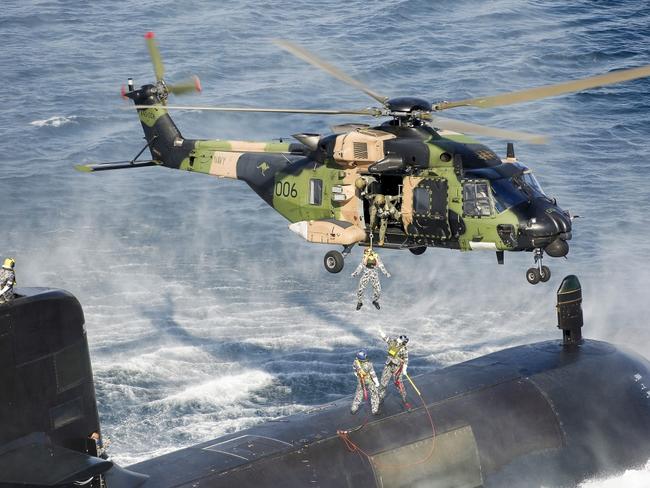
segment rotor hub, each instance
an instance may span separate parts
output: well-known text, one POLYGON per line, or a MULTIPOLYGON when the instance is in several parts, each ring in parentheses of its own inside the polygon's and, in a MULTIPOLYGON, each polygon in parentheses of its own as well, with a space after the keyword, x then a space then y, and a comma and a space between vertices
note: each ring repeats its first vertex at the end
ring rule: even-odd
POLYGON ((394 113, 410 113, 431 112, 431 103, 426 100, 414 97, 396 97, 388 100, 384 103, 387 109, 394 113))

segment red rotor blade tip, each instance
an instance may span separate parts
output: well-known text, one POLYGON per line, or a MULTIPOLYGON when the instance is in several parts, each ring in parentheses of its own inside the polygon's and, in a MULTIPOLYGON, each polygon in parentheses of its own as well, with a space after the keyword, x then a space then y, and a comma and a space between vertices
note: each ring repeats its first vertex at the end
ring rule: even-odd
POLYGON ((122 98, 128 98, 124 95, 126 95, 126 89, 124 85, 121 85, 120 93, 122 98))
POLYGON ((196 90, 199 92, 203 91, 202 90, 202 88, 200 80, 198 77, 199 76, 194 76, 195 86, 196 90))
POLYGON ((144 39, 150 39, 154 38, 154 33, 150 31, 146 33, 144 37, 146 38, 144 39))

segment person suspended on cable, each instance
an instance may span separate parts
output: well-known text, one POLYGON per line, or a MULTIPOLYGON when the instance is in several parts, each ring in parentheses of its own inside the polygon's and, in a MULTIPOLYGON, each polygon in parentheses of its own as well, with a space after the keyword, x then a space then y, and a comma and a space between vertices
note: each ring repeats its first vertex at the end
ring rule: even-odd
POLYGON ((362 350, 357 353, 353 363, 353 370, 357 380, 357 385, 350 412, 354 415, 358 411, 362 401, 366 402, 370 400, 372 414, 378 415, 380 406, 379 393, 379 382, 372 363, 368 358, 366 352, 362 350))
POLYGON ((381 286, 378 273, 377 268, 388 278, 392 275, 387 271, 377 253, 370 247, 365 249, 362 260, 351 276, 356 277, 363 271, 357 290, 357 304, 356 309, 358 310, 362 307, 365 290, 369 282, 372 286, 373 290, 372 304, 378 309, 380 309, 379 301, 381 294, 381 286))
POLYGON ((14 294, 13 289, 16 281, 14 268, 15 266, 15 260, 11 258, 6 258, 3 263, 2 268, 0 271, 0 303, 8 302, 14 298, 14 294))
POLYGON ((411 406, 407 401, 407 396, 405 386, 402 378, 407 375, 408 367, 408 349, 407 345, 409 340, 405 334, 395 338, 387 336, 382 330, 379 330, 380 337, 388 346, 386 362, 382 374, 380 382, 380 400, 383 401, 387 390, 388 384, 391 379, 401 395, 405 407, 410 410, 411 406))

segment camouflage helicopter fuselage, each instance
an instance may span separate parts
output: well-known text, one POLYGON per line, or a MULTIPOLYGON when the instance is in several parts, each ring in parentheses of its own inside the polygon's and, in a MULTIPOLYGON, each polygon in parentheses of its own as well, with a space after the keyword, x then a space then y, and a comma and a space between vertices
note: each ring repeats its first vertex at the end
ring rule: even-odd
POLYGON ((371 232, 368 225, 369 201, 354 184, 362 176, 373 182, 373 193, 400 195, 401 219, 390 223, 383 247, 421 250, 428 246, 443 247, 463 250, 524 251, 543 250, 551 256, 566 256, 571 235, 571 218, 542 192, 528 169, 512 157, 502 161, 493 151, 462 134, 435 130, 424 124, 405 126, 391 120, 375 128, 359 127, 341 133, 324 136, 301 134, 295 136, 301 143, 184 139, 156 95, 152 85, 146 85, 127 94, 138 106, 151 106, 137 110, 154 161, 166 167, 244 181, 265 201, 289 221, 291 229, 310 242, 347 246, 368 243, 371 232))

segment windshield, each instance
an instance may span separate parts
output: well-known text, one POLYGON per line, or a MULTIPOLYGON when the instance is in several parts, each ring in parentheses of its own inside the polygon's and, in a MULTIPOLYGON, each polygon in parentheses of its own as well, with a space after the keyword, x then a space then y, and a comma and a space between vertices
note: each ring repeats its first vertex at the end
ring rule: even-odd
POLYGON ((533 172, 525 172, 522 176, 524 182, 529 185, 532 189, 540 195, 545 196, 545 194, 542 189, 541 186, 535 177, 532 173, 533 172))
POLYGON ((525 193, 514 184, 511 178, 501 178, 503 179, 492 180, 490 181, 496 209, 499 213, 504 211, 511 207, 528 200, 528 198, 525 193))
POLYGON ((501 212, 520 203, 540 197, 547 198, 538 182, 531 172, 526 172, 507 178, 494 179, 490 181, 495 202, 495 207, 497 212, 501 212))

